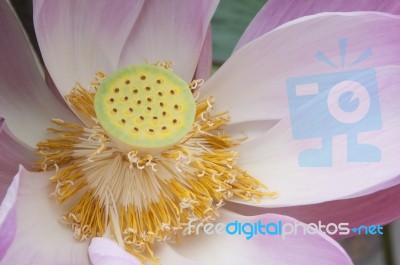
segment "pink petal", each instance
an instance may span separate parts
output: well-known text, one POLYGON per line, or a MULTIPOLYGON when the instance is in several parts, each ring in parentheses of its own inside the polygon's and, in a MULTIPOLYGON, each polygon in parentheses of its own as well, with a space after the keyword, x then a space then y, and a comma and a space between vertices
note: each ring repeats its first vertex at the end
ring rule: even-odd
POLYGON ((228 133, 232 138, 239 139, 244 138, 247 140, 245 141, 250 141, 258 137, 267 131, 272 128, 277 124, 278 120, 258 120, 254 121, 248 121, 230 124, 229 124, 224 128, 224 132, 228 133))
POLYGON ((4 119, 0 116, 0 178, 0 202, 2 201, 6 193, 8 186, 10 185, 13 178, 17 172, 19 164, 23 164, 29 168, 35 160, 34 150, 30 147, 18 140, 8 129, 5 124, 4 119))
MULTIPOLYGON (((110 240, 106 238, 93 238, 89 247, 89 255, 91 262, 95 265, 120 265, 131 265, 142 264, 134 256, 125 251, 121 248, 115 242, 110 240)), ((161 257, 160 264, 187 265, 198 265, 198 264, 180 255, 172 248, 165 242, 158 245, 156 244, 153 246, 155 249, 157 257, 161 257)))
POLYGON ((174 70, 180 77, 187 81, 191 81, 193 77, 209 24, 211 18, 218 4, 217 0, 208 1, 186 0, 160 1, 151 0, 147 0, 144 5, 140 16, 131 33, 123 51, 120 65, 125 66, 135 64, 142 64, 147 61, 150 63, 161 61, 171 61, 175 63, 174 70))
MULTIPOLYGON (((106 238, 93 238, 89 247, 89 255, 91 262, 95 265, 131 265, 142 264, 134 256, 125 251, 121 248, 115 242, 110 240, 106 238)), ((181 256, 172 248, 165 242, 162 243, 154 246, 157 258, 160 258, 160 264, 186 265, 197 265, 199 264, 181 256)))
POLYGON ((16 218, 17 220, 16 211, 16 206, 17 192, 19 188, 19 174, 17 174, 14 179, 12 183, 9 187, 6 195, 0 206, 0 233, 1 237, 0 246, 0 263, 11 244, 14 239, 16 231, 16 218))
MULTIPOLYGON (((298 230, 297 235, 288 235, 283 239, 282 235, 258 234, 247 240, 244 234, 239 235, 237 234, 230 235, 223 229, 222 233, 218 235, 215 231, 215 226, 209 230, 211 235, 207 235, 203 233, 198 235, 194 234, 183 238, 178 245, 171 245, 177 253, 201 264, 230 264, 232 265, 241 264, 322 264, 326 265, 333 264, 353 264, 348 256, 338 243, 326 235, 321 233, 317 233, 312 235, 304 235, 303 230, 298 230)), ((259 221, 263 224, 274 223, 278 225, 280 221, 284 224, 288 223, 302 225, 299 222, 292 218, 281 215, 268 214, 250 217, 246 217, 223 211, 221 216, 214 225, 221 223, 227 224, 231 222, 237 221, 243 224, 248 223, 253 224, 259 221)), ((175 264, 170 262, 161 255, 160 259, 163 264, 175 264)), ((272 227, 269 231, 273 231, 272 227)), ((158 252, 155 253, 160 256, 158 252)))
MULTIPOLYGON (((331 132, 341 127, 335 123, 331 123, 332 117, 329 112, 320 107, 327 104, 325 96, 316 96, 309 104, 305 104, 299 110, 299 115, 291 122, 289 117, 284 118, 271 129, 257 138, 238 147, 240 154, 239 164, 251 174, 265 183, 280 193, 279 198, 263 200, 260 205, 267 207, 303 205, 356 197, 366 195, 396 185, 400 183, 400 166, 399 162, 400 138, 400 126, 398 100, 400 93, 398 86, 400 82, 400 66, 375 68, 379 94, 370 90, 370 99, 379 97, 380 110, 372 110, 365 119, 371 119, 368 128, 357 130, 360 123, 352 123, 333 137, 333 149, 318 153, 312 160, 304 160, 300 163, 300 155, 303 151, 321 147, 321 140, 316 133, 321 133, 329 138, 331 132), (359 150, 360 146, 355 145, 347 147, 346 133, 351 131, 358 136, 358 143, 374 145, 374 151, 370 148, 366 151, 359 150), (306 139, 293 140, 292 131, 300 126, 304 129, 304 135, 313 135, 306 139), (373 127, 381 122, 372 119, 380 116, 382 121, 382 128, 373 127), (375 151, 380 153, 380 157, 366 156, 375 151), (319 126, 312 126, 311 120, 320 121, 319 126), (355 158, 361 160, 357 162, 348 150, 353 151, 355 158), (322 164, 311 164, 318 161, 322 164)), ((361 97, 359 102, 366 102, 366 98, 361 97)), ((366 81, 365 86, 370 87, 371 83, 366 81)), ((369 75, 369 81, 373 81, 374 77, 369 75)))
MULTIPOLYGON (((162 265, 203 265, 203 263, 199 263, 192 260, 190 256, 191 255, 179 254, 175 249, 175 247, 172 247, 172 244, 169 244, 166 242, 155 246, 155 254, 160 261, 162 265)), ((181 244, 186 244, 182 242, 176 247, 180 248, 181 244)), ((200 247, 197 251, 201 251, 200 247)))
POLYGON ((239 49, 246 44, 260 36, 270 31, 287 22, 298 18, 323 12, 343 12, 366 11, 376 11, 400 15, 400 6, 399 2, 394 0, 382 1, 375 1, 371 0, 367 1, 349 1, 345 0, 325 1, 303 1, 281 0, 269 0, 265 5, 258 13, 248 27, 235 47, 235 51, 239 49))
POLYGON ((369 47, 373 55, 351 69, 375 68, 380 66, 400 64, 400 17, 378 13, 361 13, 334 13, 315 15, 294 23, 290 23, 264 35, 238 51, 206 82, 202 88, 201 96, 206 97, 212 95, 216 97, 216 105, 215 112, 222 112, 228 110, 231 116, 231 123, 243 122, 257 120, 278 120, 288 115, 288 99, 286 91, 286 81, 290 78, 336 72, 342 68, 339 45, 338 41, 343 38, 348 38, 347 52, 344 69, 347 71, 351 64, 369 47), (317 51, 322 52, 337 65, 337 69, 320 61, 315 58, 317 51))
POLYGON ((73 233, 69 227, 60 222, 60 217, 69 205, 57 205, 55 199, 48 197, 53 188, 48 181, 52 174, 50 172, 46 173, 34 173, 27 171, 21 167, 17 177, 20 177, 20 186, 17 194, 16 209, 16 232, 14 240, 2 260, 3 264, 13 264, 24 265, 41 264, 45 265, 49 264, 56 265, 81 265, 90 264, 87 253, 88 241, 79 241, 73 238, 73 233))
POLYGON ((77 81, 86 87, 96 72, 100 70, 110 73, 116 70, 121 51, 141 9, 144 0, 123 0, 119 2, 104 0, 94 2, 77 0, 69 1, 34 0, 34 20, 37 37, 44 61, 49 72, 59 90, 62 95, 69 93, 77 81))
POLYGON ((209 26, 203 45, 200 55, 196 70, 194 77, 194 79, 200 79, 207 80, 209 77, 211 73, 212 63, 212 41, 211 26, 209 26))
POLYGON ((0 84, 1 88, 0 95, 0 114, 7 119, 7 125, 14 135, 19 139, 33 147, 36 142, 44 137, 46 128, 50 125, 49 120, 54 117, 65 119, 72 121, 78 121, 68 108, 64 108, 50 92, 44 81, 43 75, 37 61, 32 52, 31 47, 16 16, 7 1, 0 1, 0 33, 2 37, 0 39, 0 84))
POLYGON ((69 108, 69 107, 63 96, 60 93, 60 92, 56 86, 47 69, 44 69, 45 73, 45 81, 47 85, 53 94, 57 99, 60 102, 66 107, 69 108))
MULTIPOLYGON (((261 214, 267 211, 273 213, 287 215, 306 223, 316 223, 320 220, 323 224, 336 223, 334 224, 344 223, 348 223, 350 228, 363 225, 367 226, 388 224, 400 218, 400 204, 394 202, 400 201, 400 184, 368 195, 354 198, 327 202, 323 203, 299 206, 276 208, 264 208, 234 203, 229 203, 227 209, 246 215, 254 215, 261 214)), ((350 237, 358 234, 356 233, 350 233, 346 235, 341 235, 337 233, 331 237, 337 238, 350 237)))
POLYGON ((141 265, 141 262, 132 255, 125 251, 121 248, 115 242, 110 240, 106 238, 92 238, 91 242, 88 250, 90 259, 93 265, 141 265))

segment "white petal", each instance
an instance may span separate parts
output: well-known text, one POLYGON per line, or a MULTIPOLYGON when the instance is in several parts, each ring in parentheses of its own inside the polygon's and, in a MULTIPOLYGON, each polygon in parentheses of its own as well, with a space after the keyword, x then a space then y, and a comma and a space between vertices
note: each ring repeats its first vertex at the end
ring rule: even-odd
POLYGON ((152 63, 160 61, 171 61, 175 63, 174 72, 186 81, 190 82, 194 75, 208 27, 209 23, 218 3, 217 0, 206 1, 190 0, 177 0, 163 1, 147 0, 144 5, 141 14, 130 35, 121 57, 121 66, 125 66, 135 64, 142 64, 146 62, 152 63))
POLYGON ((60 222, 60 218, 65 207, 56 204, 55 200, 49 197, 53 187, 50 185, 48 180, 52 173, 34 173, 27 171, 21 167, 19 172, 20 182, 16 203, 17 227, 15 238, 2 261, 5 264, 32 265, 32 264, 49 265, 82 265, 89 264, 88 254, 87 253, 88 241, 79 242, 73 238, 71 229, 60 222))
MULTIPOLYGON (((398 103, 400 92, 398 85, 400 81, 400 66, 375 68, 378 88, 374 93, 371 89, 369 96, 362 96, 358 98, 360 106, 366 104, 367 100, 380 99, 376 102, 371 104, 371 110, 365 120, 366 127, 360 127, 361 122, 345 124, 339 123, 331 117, 331 112, 323 108, 327 103, 323 95, 317 96, 307 104, 298 109, 298 115, 284 118, 270 130, 261 136, 238 147, 240 154, 239 164, 252 175, 259 179, 281 195, 277 198, 263 200, 260 205, 267 206, 287 206, 311 204, 334 200, 351 198, 369 194, 396 185, 400 183, 400 133, 400 109, 398 103), (327 144, 321 149, 321 140, 324 136, 328 143, 332 139, 332 148, 327 144), (357 143, 348 140, 348 135, 356 135, 358 139, 357 143), (293 135, 297 135, 301 127, 303 137, 295 139, 293 135), (314 121, 318 122, 316 127, 314 121)), ((375 82, 373 76, 369 76, 369 81, 363 84, 368 87, 375 82)))
POLYGON ((4 196, 7 189, 16 173, 17 173, 19 164, 22 164, 30 168, 32 164, 36 159, 35 154, 33 149, 20 141, 13 135, 7 127, 3 118, 0 115, 0 154, 1 152, 0 161, 0 203, 4 196))
POLYGON ((231 56, 224 64, 201 88, 201 97, 216 96, 215 112, 222 112, 229 111, 232 123, 259 120, 278 120, 289 114, 286 82, 291 78, 318 75, 322 74, 392 65, 400 65, 400 17, 381 13, 366 12, 358 13, 325 13, 307 17, 290 22, 268 33, 246 45, 231 56), (339 43, 343 37, 348 39, 345 64, 343 67, 339 43), (320 50, 338 66, 336 68, 317 59, 316 54, 320 50), (373 54, 359 64, 351 66, 369 47, 373 54))
POLYGON ((0 1, 0 35, 1 33, 0 43, 0 115, 6 118, 8 127, 17 138, 28 144, 32 147, 46 135, 46 128, 50 126, 50 118, 58 118, 68 120, 74 122, 79 122, 71 111, 60 103, 45 84, 43 74, 33 53, 27 38, 15 14, 7 1, 0 1))
POLYGON ((77 0, 69 1, 35 0, 34 5, 34 22, 38 41, 45 64, 55 84, 62 95, 68 94, 77 81, 86 87, 97 71, 104 71, 109 74, 116 70, 122 49, 141 9, 143 0, 127 0, 119 1, 99 0, 94 2, 77 0))
POLYGON ((376 11, 400 15, 400 6, 398 0, 374 1, 350 1, 346 0, 324 1, 303 1, 281 0, 269 0, 265 5, 258 13, 248 27, 235 47, 235 51, 260 36, 289 21, 302 17, 324 12, 343 12, 366 11, 376 11))
POLYGON ((111 240, 106 238, 92 238, 89 248, 89 254, 91 262, 95 265, 141 265, 141 262, 132 255, 121 248, 118 244, 111 240))
POLYGON ((17 174, 8 189, 4 199, 0 206, 0 235, 2 240, 0 242, 0 261, 2 260, 5 254, 8 250, 11 244, 14 239, 16 231, 16 204, 17 194, 19 187, 19 174, 17 174))
MULTIPOLYGON (((339 244, 328 236, 322 233, 318 233, 311 235, 304 235, 303 230, 299 229, 297 235, 287 235, 284 239, 281 235, 259 234, 255 235, 247 241, 245 233, 240 235, 238 233, 230 235, 224 230, 219 235, 215 230, 215 226, 208 230, 211 235, 207 235, 201 232, 197 236, 196 234, 182 238, 178 245, 161 246, 161 250, 156 249, 156 253, 160 258, 162 264, 170 265, 183 263, 175 263, 174 259, 170 260, 173 255, 171 248, 180 256, 186 257, 196 263, 207 265, 213 265, 228 264, 232 265, 249 264, 277 264, 281 265, 304 264, 322 264, 327 265, 348 264, 352 264, 350 259, 346 253, 339 244), (167 249, 162 251, 163 247, 167 249)), ((246 217, 234 214, 227 211, 221 211, 221 216, 214 225, 221 223, 227 224, 236 221, 242 224, 246 223, 253 224, 259 222, 265 225, 272 222, 278 225, 280 221, 284 224, 288 223, 301 225, 303 224, 292 218, 281 215, 268 214, 250 217, 246 217)), ((233 228, 229 231, 233 232, 233 228)), ((202 231, 201 226, 199 231, 202 231)))

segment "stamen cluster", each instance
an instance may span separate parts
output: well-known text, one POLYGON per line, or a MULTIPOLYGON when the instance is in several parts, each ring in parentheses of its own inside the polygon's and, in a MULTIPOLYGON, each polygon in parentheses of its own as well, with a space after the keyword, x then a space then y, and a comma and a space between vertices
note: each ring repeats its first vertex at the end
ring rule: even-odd
MULTIPOLYGON (((185 233, 189 220, 194 218, 203 223, 213 222, 218 214, 218 210, 229 197, 236 196, 247 200, 252 199, 256 200, 264 196, 276 197, 275 192, 268 192, 265 186, 236 165, 238 153, 231 148, 242 141, 233 139, 222 130, 229 121, 228 113, 212 114, 214 98, 210 97, 206 99, 196 101, 196 110, 194 122, 189 133, 173 146, 157 154, 142 153, 137 150, 123 151, 112 141, 107 132, 99 123, 94 108, 94 98, 98 87, 106 76, 100 72, 92 83, 94 91, 86 90, 78 84, 66 98, 71 106, 87 125, 72 124, 58 119, 52 120, 56 127, 48 130, 57 136, 38 143, 38 155, 42 158, 35 165, 42 170, 55 170, 54 176, 50 180, 56 185, 54 194, 60 202, 71 200, 73 206, 65 212, 62 220, 71 226, 75 237, 80 240, 89 239, 93 237, 107 235, 111 237, 126 249, 144 261, 150 259, 157 262, 151 247, 155 242, 176 239, 185 233)), ((200 82, 196 80, 187 87, 196 87, 200 82)))

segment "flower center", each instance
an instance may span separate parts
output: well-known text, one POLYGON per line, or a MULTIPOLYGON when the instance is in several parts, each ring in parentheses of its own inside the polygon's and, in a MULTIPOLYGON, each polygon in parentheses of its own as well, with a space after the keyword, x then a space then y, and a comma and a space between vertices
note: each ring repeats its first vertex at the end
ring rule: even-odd
POLYGON ((256 200, 264 196, 273 197, 277 195, 236 165, 238 154, 233 148, 242 141, 231 138, 223 129, 229 122, 228 112, 213 114, 214 97, 194 98, 190 90, 200 86, 201 80, 194 80, 188 85, 173 73, 167 62, 154 65, 139 65, 120 70, 106 77, 99 72, 88 90, 78 84, 66 98, 70 106, 87 125, 80 125, 53 118, 56 127, 48 130, 57 136, 37 143, 40 160, 34 165, 41 170, 56 170, 50 180, 55 184, 54 196, 62 203, 68 200, 70 206, 61 219, 72 228, 73 234, 79 241, 106 235, 117 241, 119 245, 145 262, 150 260, 157 264, 152 245, 159 241, 176 240, 187 233, 193 220, 204 223, 213 222, 218 215, 218 210, 226 200, 234 196, 247 200, 256 200))
POLYGON ((187 84, 170 70, 152 65, 139 65, 122 69, 105 78, 97 90, 94 101, 95 111, 100 124, 121 150, 126 151, 136 150, 145 153, 158 153, 177 143, 191 130, 194 120, 196 109, 195 101, 187 84))

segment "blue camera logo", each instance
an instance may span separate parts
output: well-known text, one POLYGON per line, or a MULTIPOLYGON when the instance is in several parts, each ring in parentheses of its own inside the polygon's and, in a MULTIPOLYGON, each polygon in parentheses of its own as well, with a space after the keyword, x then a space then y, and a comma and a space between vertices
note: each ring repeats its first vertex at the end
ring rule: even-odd
MULTIPOLYGON (((341 134, 347 135, 347 162, 379 162, 381 158, 381 150, 373 145, 358 143, 357 138, 358 133, 362 132, 378 130, 382 128, 382 123, 375 70, 371 68, 358 70, 346 71, 301 77, 289 78, 286 83, 288 95, 293 138, 297 140, 316 138, 322 138, 322 147, 317 149, 308 149, 300 153, 298 160, 300 167, 332 167, 332 137, 341 134)), ((347 39, 340 39, 339 43, 343 65, 344 61, 347 39)), ((317 51, 316 58, 330 65, 335 66, 323 53, 317 51)), ((359 63, 372 54, 368 48, 352 65, 359 63)))

